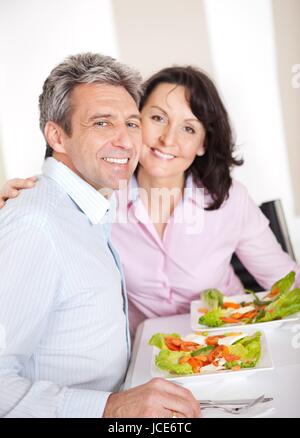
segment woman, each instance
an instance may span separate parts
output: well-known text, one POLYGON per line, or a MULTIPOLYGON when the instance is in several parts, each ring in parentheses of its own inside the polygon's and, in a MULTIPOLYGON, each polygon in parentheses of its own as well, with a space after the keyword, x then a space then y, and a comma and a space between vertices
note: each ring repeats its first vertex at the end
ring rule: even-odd
MULTIPOLYGON (((243 293, 243 286, 230 265, 232 254, 236 252, 242 262, 264 289, 268 289, 274 282, 292 270, 297 271, 296 283, 300 284, 300 267, 280 247, 268 226, 268 221, 249 197, 245 188, 231 178, 230 171, 233 166, 243 164, 234 155, 234 145, 227 113, 213 83, 203 72, 191 67, 171 67, 159 71, 146 82, 141 107, 143 135, 143 145, 137 170, 131 181, 128 193, 121 191, 117 194, 118 204, 117 219, 112 228, 112 240, 120 255, 123 265, 128 293, 131 328, 133 334, 139 322, 147 318, 188 312, 190 301, 199 297, 199 291, 208 288, 217 288, 226 294, 243 293)), ((19 189, 34 185, 34 180, 11 180, 3 190, 2 201, 17 194, 19 189)))

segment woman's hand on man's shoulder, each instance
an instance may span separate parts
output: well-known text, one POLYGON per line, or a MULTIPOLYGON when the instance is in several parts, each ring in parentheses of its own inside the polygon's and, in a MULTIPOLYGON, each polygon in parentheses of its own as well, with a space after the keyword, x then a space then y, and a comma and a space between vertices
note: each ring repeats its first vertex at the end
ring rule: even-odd
POLYGON ((18 178, 12 179, 6 182, 0 191, 0 208, 4 207, 5 204, 8 199, 16 198, 19 194, 20 190, 25 189, 31 188, 35 185, 37 178, 33 176, 33 177, 28 178, 24 179, 18 178))

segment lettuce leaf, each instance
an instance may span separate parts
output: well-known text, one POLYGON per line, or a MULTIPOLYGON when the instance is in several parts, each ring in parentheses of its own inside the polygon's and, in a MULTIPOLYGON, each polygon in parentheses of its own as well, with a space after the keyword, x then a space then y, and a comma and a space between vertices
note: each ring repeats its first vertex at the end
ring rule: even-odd
POLYGON ((179 364, 178 361, 182 356, 191 355, 187 352, 181 352, 173 351, 162 349, 156 357, 155 359, 155 363, 158 368, 165 370, 171 373, 180 374, 193 374, 193 370, 191 365, 189 363, 179 364))
POLYGON ((228 362, 225 365, 227 369, 229 369, 237 365, 241 366, 241 368, 255 367, 260 358, 261 354, 261 344, 260 340, 261 336, 261 332, 255 332, 252 336, 248 336, 244 338, 239 340, 232 345, 228 347, 231 354, 241 357, 239 361, 228 362))
POLYGON ((207 289, 203 291, 202 290, 201 297, 202 301, 207 305, 210 310, 214 310, 218 308, 218 307, 222 307, 223 303, 223 294, 217 289, 207 289))
POLYGON ((176 333, 168 334, 161 333, 157 333, 153 335, 149 341, 149 345, 150 345, 154 346, 160 349, 167 349, 167 347, 165 343, 165 338, 169 337, 176 338, 180 338, 180 335, 176 333))
POLYGON ((284 277, 279 280, 273 284, 270 290, 271 292, 275 289, 279 289, 280 293, 280 294, 284 294, 290 290, 293 285, 295 281, 295 273, 296 272, 292 271, 289 273, 284 277))
POLYGON ((257 294, 251 290, 247 289, 243 290, 248 294, 252 294, 254 298, 253 302, 258 306, 264 306, 276 301, 284 294, 288 293, 295 281, 295 272, 291 271, 284 277, 280 279, 271 286, 270 293, 277 291, 277 294, 274 296, 266 296, 262 301, 259 297, 258 294, 257 294))
POLYGON ((283 318, 290 315, 294 314, 300 311, 300 288, 296 288, 288 292, 286 291, 280 295, 277 300, 275 300, 265 308, 265 313, 262 317, 257 319, 256 322, 263 322, 270 321, 283 318))
POLYGON ((219 327, 224 325, 223 321, 220 319, 221 313, 221 308, 216 308, 218 309, 212 310, 210 311, 205 314, 199 318, 198 322, 201 324, 205 325, 209 327, 219 327))

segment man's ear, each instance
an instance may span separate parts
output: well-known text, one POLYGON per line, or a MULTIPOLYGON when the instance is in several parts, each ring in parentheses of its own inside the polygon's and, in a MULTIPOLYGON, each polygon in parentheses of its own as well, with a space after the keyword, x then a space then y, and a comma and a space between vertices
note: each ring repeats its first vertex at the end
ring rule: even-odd
POLYGON ((44 130, 44 134, 47 140, 47 142, 55 152, 62 153, 66 153, 66 152, 64 144, 64 133, 62 128, 54 122, 50 121, 48 121, 45 126, 44 130))

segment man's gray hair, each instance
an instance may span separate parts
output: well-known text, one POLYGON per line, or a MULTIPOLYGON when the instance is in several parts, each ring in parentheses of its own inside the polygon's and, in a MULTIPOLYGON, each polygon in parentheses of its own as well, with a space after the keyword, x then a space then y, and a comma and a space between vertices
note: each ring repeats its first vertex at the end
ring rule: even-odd
MULTIPOLYGON (((96 83, 105 84, 124 87, 133 98, 138 107, 142 93, 142 78, 139 72, 115 60, 114 58, 94 53, 82 53, 67 58, 53 69, 44 83, 42 93, 39 98, 40 120, 40 127, 43 133, 45 126, 48 121, 52 121, 61 126, 67 135, 71 135, 71 119, 72 115, 71 98, 72 91, 77 85, 87 83, 87 84, 96 83)), ((47 143, 46 157, 51 156, 53 152, 52 148, 47 143)))

